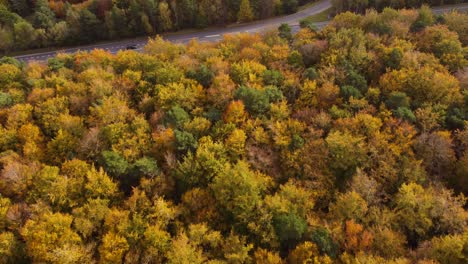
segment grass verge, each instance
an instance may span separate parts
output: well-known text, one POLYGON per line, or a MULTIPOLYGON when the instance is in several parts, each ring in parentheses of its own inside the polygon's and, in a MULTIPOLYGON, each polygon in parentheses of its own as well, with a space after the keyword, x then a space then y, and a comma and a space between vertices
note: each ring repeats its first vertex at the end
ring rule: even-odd
POLYGON ((308 17, 303 20, 306 20, 312 23, 319 22, 323 22, 329 20, 329 17, 328 17, 331 11, 331 8, 329 8, 321 12, 314 15, 308 17))

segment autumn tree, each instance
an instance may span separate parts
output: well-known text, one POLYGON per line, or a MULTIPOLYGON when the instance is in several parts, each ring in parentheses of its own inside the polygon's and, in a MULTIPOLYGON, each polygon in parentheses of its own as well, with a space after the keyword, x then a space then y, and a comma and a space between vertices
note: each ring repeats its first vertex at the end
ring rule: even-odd
POLYGON ((249 0, 241 0, 238 13, 237 16, 237 21, 240 22, 248 22, 252 20, 253 20, 254 17, 252 9, 249 0))

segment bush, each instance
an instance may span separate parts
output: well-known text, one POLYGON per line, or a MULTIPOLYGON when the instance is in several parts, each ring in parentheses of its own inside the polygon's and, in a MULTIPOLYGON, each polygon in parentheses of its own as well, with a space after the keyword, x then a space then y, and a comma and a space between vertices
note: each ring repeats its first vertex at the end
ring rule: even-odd
POLYGON ((300 20, 299 24, 301 28, 306 28, 312 31, 313 32, 317 32, 319 30, 318 28, 310 18, 309 17, 301 20, 300 20))
POLYGON ((280 25, 278 29, 279 32, 279 36, 284 39, 288 40, 288 41, 292 39, 292 35, 291 26, 290 28, 289 24, 284 23, 280 25))

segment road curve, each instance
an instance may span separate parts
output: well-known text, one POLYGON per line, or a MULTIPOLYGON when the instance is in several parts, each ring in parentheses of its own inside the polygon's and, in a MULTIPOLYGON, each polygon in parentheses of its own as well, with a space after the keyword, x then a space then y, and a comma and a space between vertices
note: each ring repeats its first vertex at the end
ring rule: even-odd
MULTIPOLYGON (((192 39, 196 39, 201 42, 212 41, 216 41, 222 39, 223 35, 243 32, 250 33, 254 33, 263 32, 270 28, 275 28, 284 23, 289 24, 292 28, 293 32, 297 32, 299 28, 299 20, 321 12, 331 7, 331 0, 322 0, 310 7, 293 14, 254 22, 247 24, 226 26, 222 28, 210 29, 182 34, 163 34, 162 37, 167 40, 177 43, 186 43, 192 39)), ((148 41, 148 39, 141 39, 126 40, 108 43, 83 46, 58 50, 54 51, 15 56, 15 58, 23 62, 38 61, 44 61, 54 56, 58 53, 75 53, 79 51, 90 51, 94 49, 102 49, 114 54, 121 50, 124 50, 129 44, 137 46, 137 51, 141 51, 148 41)), ((453 10, 468 11, 468 4, 460 4, 460 5, 436 7, 432 11, 437 14, 441 14, 453 10)), ((320 22, 315 24, 320 28, 324 27, 329 22, 320 22)))

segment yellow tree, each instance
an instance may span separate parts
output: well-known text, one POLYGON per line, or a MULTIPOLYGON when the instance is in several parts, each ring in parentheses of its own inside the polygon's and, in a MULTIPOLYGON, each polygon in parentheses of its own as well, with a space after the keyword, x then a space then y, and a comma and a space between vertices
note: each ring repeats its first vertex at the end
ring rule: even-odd
POLYGON ((249 0, 242 0, 240 4, 239 11, 237 15, 238 21, 239 22, 248 22, 254 19, 254 15, 249 0))
POLYGON ((48 212, 28 220, 21 230, 21 234, 26 243, 28 255, 32 258, 33 262, 38 263, 88 263, 91 261, 78 234, 71 228, 73 218, 69 215, 58 213, 50 213, 48 212))
POLYGON ((159 5, 159 22, 161 29, 161 31, 164 31, 171 30, 173 26, 171 18, 171 11, 169 7, 168 3, 164 2, 160 2, 159 5))
POLYGON ((100 263, 105 264, 118 263, 122 263, 124 255, 128 250, 129 246, 127 240, 123 237, 119 235, 112 232, 108 232, 110 233, 105 234, 102 240, 102 243, 99 248, 100 258, 100 263))

